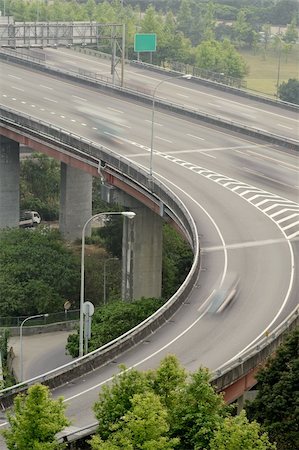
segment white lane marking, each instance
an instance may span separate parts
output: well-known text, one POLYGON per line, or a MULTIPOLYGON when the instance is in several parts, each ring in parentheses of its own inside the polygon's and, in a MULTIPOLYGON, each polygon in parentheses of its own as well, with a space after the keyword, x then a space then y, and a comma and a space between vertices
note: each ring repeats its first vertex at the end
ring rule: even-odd
MULTIPOLYGON (((157 126, 163 127, 163 125, 159 123, 155 122, 154 125, 157 126)), ((146 118, 145 122, 150 123, 152 123, 152 121, 147 119, 146 118)))
POLYGON ((37 105, 31 104, 31 107, 35 108, 36 106, 37 105))
POLYGON ((50 114, 54 115, 57 114, 53 111, 51 111, 50 114))
POLYGON ((288 216, 277 221, 278 224, 282 223, 293 218, 297 216, 299 216, 299 214, 297 213, 293 213, 295 214, 292 214, 288 216))
POLYGON ((246 117, 255 119, 257 117, 255 116, 254 115, 242 112, 241 111, 241 115, 246 116, 246 117))
POLYGON ((218 105, 214 103, 207 103, 210 105, 214 107, 221 108, 222 110, 222 106, 220 105, 218 105))
POLYGON ((155 136, 155 139, 161 140, 169 143, 172 143, 172 141, 158 136, 155 136))
POLYGON ((187 133, 187 136, 189 136, 196 139, 201 140, 205 140, 205 139, 198 136, 197 136, 187 133))
POLYGON ((87 99, 74 95, 72 95, 72 97, 77 99, 81 101, 85 101, 86 103, 87 99))
POLYGON ((185 98, 189 98, 189 96, 187 95, 182 94, 178 93, 177 94, 177 95, 185 98))
POLYGON ((9 97, 5 94, 1 95, 6 98, 9 97))
POLYGON ((64 115, 60 115, 60 118, 65 118, 65 116, 64 115))
POLYGON ((299 224, 299 221, 295 222, 294 222, 284 227, 281 228, 284 230, 284 231, 289 229, 299 224))
POLYGON ((7 75, 10 77, 16 79, 20 80, 23 78, 10 74, 7 75))
POLYGON ((58 103, 58 101, 53 99, 51 99, 47 97, 43 97, 43 99, 54 103, 58 103))
POLYGON ((25 101, 21 101, 22 104, 26 104, 28 102, 25 101))
POLYGON ((40 108, 40 111, 45 111, 45 108, 40 108))
POLYGON ((11 88, 16 90, 24 92, 24 89, 14 86, 11 86, 11 88))
POLYGON ((11 100, 16 101, 16 98, 14 97, 11 98, 13 99, 11 100))
POLYGON ((54 90, 52 89, 54 88, 50 87, 40 84, 40 88, 41 87, 48 90, 54 90))
POLYGON ((93 130, 98 130, 98 128, 96 127, 92 127, 93 130))
POLYGON ((88 125, 85 123, 79 123, 83 126, 86 127, 88 125))
POLYGON ((277 125, 280 127, 291 130, 293 130, 293 128, 279 123, 277 125))
POLYGON ((72 120, 70 121, 75 123, 77 121, 74 119, 70 119, 72 120))
POLYGON ((202 151, 199 153, 201 153, 205 156, 207 156, 211 158, 215 159, 217 158, 213 155, 211 155, 202 151))
MULTIPOLYGON (((236 250, 246 248, 260 247, 269 245, 278 244, 282 244, 286 242, 285 238, 280 238, 282 239, 272 239, 257 241, 251 241, 239 243, 231 244, 229 244, 225 247, 229 250, 236 250)), ((202 247, 202 251, 208 253, 217 251, 221 251, 223 250, 222 246, 213 246, 209 247, 202 247)))
POLYGON ((112 107, 108 107, 106 108, 114 112, 116 112, 122 114, 124 114, 124 111, 119 110, 112 107))

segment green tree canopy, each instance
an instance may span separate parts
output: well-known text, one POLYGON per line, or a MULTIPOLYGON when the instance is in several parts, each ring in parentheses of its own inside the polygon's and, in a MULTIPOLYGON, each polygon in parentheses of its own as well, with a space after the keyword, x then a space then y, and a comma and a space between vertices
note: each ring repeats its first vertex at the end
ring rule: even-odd
POLYGON ((4 316, 13 315, 26 315, 62 311, 65 300, 77 300, 79 289, 79 266, 70 250, 66 248, 57 231, 41 227, 33 231, 25 229, 15 229, 0 231, 0 314, 4 316))
POLYGON ((58 450, 59 446, 55 435, 70 423, 65 416, 65 406, 62 399, 54 400, 50 397, 49 388, 45 386, 37 384, 29 387, 27 395, 21 394, 15 397, 13 411, 8 413, 7 415, 10 428, 2 432, 9 450, 58 450))
POLYGON ((268 361, 265 367, 260 370, 257 376, 258 386, 257 398, 246 407, 247 412, 249 419, 255 419, 261 424, 263 429, 268 432, 271 441, 276 442, 278 450, 292 450, 299 448, 299 431, 298 427, 299 419, 298 396, 299 364, 299 326, 289 336, 287 339, 278 349, 275 356, 268 361))
POLYGON ((286 82, 281 83, 278 89, 278 95, 281 100, 299 105, 299 80, 297 79, 290 79, 286 82))
POLYGON ((245 411, 242 411, 240 415, 233 417, 227 417, 220 425, 217 431, 214 432, 214 436, 210 442, 210 450, 239 450, 240 448, 243 450, 265 450, 276 449, 275 445, 270 443, 267 433, 262 433, 259 424, 254 421, 250 423, 247 418, 245 411))

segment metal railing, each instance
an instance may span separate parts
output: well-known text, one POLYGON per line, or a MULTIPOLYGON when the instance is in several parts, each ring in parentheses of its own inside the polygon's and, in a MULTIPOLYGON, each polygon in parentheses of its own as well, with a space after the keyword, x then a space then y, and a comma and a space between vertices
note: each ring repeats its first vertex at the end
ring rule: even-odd
MULTIPOLYGON (((47 317, 44 317, 40 319, 35 319, 34 324, 35 326, 40 325, 45 325, 64 322, 70 321, 79 320, 79 309, 72 310, 68 310, 54 313, 49 313, 47 317)), ((8 316, 0 316, 0 328, 19 327, 23 320, 29 316, 27 315, 25 316, 20 316, 16 317, 8 316)), ((26 322, 23 327, 28 327, 32 326, 32 323, 26 322)))

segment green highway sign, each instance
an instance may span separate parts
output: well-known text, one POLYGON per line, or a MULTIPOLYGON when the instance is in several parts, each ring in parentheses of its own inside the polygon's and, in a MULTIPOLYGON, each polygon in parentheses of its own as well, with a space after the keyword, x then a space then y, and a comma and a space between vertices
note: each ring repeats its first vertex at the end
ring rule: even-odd
POLYGON ((134 52, 151 52, 156 51, 156 33, 152 33, 142 34, 136 33, 134 36, 134 52))

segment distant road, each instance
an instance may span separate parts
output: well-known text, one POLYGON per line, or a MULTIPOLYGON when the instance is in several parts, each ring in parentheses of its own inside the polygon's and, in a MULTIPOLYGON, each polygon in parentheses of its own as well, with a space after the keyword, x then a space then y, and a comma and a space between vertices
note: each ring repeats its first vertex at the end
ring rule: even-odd
MULTIPOLYGON (((268 132, 298 140, 299 135, 298 120, 298 113, 269 105, 219 89, 209 86, 180 79, 172 79, 171 83, 164 83, 160 85, 156 93, 157 98, 166 99, 174 103, 197 109, 202 112, 228 120, 244 124, 250 127, 267 130, 268 132)), ((92 72, 111 80, 111 62, 107 59, 101 59, 71 50, 58 48, 59 49, 43 49, 46 56, 46 63, 53 66, 77 72, 92 72)), ((124 80, 125 86, 151 95, 158 82, 168 75, 152 72, 126 63, 124 80)))

